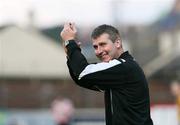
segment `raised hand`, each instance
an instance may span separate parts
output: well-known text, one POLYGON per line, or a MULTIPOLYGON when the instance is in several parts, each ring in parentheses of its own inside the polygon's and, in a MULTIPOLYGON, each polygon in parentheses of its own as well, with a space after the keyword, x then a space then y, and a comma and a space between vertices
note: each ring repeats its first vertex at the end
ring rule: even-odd
POLYGON ((76 28, 74 23, 65 23, 64 26, 63 30, 61 31, 60 35, 64 41, 75 39, 77 32, 76 28))

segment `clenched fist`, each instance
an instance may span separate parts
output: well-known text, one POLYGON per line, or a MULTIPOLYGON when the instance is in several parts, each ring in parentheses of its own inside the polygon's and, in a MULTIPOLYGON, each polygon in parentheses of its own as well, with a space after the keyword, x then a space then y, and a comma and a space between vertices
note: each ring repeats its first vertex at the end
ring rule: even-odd
POLYGON ((77 32, 76 28, 74 23, 65 23, 64 26, 63 30, 61 31, 60 35, 64 41, 75 39, 77 32))

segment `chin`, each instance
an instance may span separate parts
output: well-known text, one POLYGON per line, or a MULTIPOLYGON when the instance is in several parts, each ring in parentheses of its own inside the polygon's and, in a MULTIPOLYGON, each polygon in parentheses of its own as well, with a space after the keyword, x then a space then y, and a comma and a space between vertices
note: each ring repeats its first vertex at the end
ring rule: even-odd
POLYGON ((100 58, 99 58, 101 62, 108 62, 113 59, 111 59, 111 58, 106 56, 107 57, 102 58, 104 57, 100 58))
POLYGON ((100 61, 104 62, 108 62, 112 59, 103 59, 100 61))

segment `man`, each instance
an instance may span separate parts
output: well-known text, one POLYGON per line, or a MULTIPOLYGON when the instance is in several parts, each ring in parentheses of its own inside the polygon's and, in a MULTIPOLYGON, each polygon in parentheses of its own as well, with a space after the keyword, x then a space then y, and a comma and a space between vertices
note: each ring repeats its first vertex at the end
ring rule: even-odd
POLYGON ((59 125, 70 125, 71 123, 72 118, 74 113, 74 107, 72 101, 67 98, 59 98, 61 97, 57 98, 54 100, 53 101, 51 105, 51 109, 52 115, 54 119, 56 124, 59 125))
POLYGON ((150 115, 150 106, 148 85, 142 70, 133 58, 128 51, 124 52, 121 39, 119 33, 117 29, 109 25, 102 25, 95 28, 91 35, 93 47, 94 47, 96 56, 103 62, 95 64, 89 64, 86 59, 82 54, 79 45, 75 42, 76 32, 77 32, 74 24, 70 23, 66 23, 61 33, 61 36, 64 41, 65 52, 67 53, 67 63, 71 76, 75 83, 82 87, 98 91, 103 91, 105 96, 106 125, 153 125, 150 115))

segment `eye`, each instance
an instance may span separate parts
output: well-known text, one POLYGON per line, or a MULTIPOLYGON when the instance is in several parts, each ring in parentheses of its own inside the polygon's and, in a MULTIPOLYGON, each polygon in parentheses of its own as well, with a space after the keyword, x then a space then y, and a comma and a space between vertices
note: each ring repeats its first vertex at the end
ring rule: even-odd
POLYGON ((97 45, 93 45, 94 49, 97 49, 99 47, 97 45))

